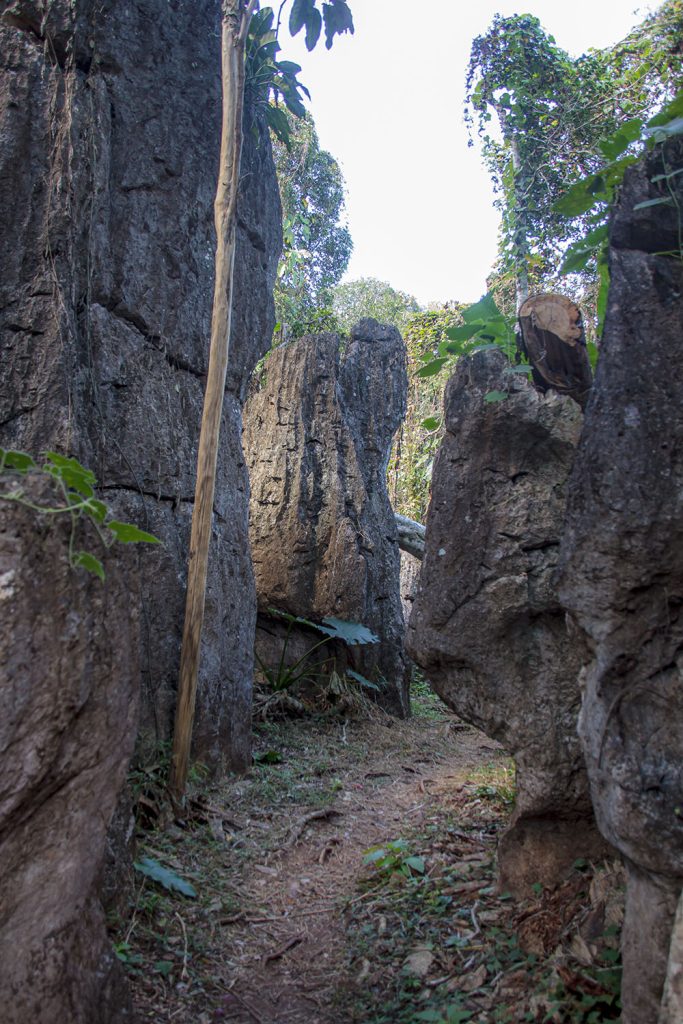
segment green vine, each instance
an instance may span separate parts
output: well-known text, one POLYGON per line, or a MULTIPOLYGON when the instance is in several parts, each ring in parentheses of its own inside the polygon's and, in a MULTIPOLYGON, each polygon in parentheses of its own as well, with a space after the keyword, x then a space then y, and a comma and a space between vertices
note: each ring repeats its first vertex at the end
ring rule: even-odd
POLYGON ((70 518, 69 561, 72 568, 82 568, 104 580, 105 574, 102 562, 90 552, 76 549, 75 543, 78 523, 84 516, 92 522, 104 546, 108 548, 117 541, 121 543, 162 543, 158 538, 132 524, 115 519, 110 508, 95 496, 96 479, 93 473, 84 467, 74 458, 69 458, 50 451, 44 453, 45 462, 40 466, 25 452, 0 448, 0 477, 21 477, 41 475, 55 482, 62 501, 56 505, 40 504, 29 499, 23 486, 15 482, 11 489, 0 491, 0 499, 16 503, 47 517, 66 515, 70 518))
POLYGON ((652 182, 666 188, 667 193, 635 205, 635 210, 664 205, 675 206, 678 211, 679 249, 665 254, 683 260, 683 229, 681 213, 676 194, 670 183, 681 172, 667 170, 664 145, 670 139, 683 134, 683 90, 655 116, 646 121, 639 118, 630 119, 599 144, 604 158, 608 161, 596 172, 584 177, 565 192, 555 205, 556 212, 568 220, 585 215, 589 230, 584 236, 569 247, 560 270, 561 274, 579 273, 592 265, 597 266, 600 285, 598 299, 599 334, 604 323, 609 285, 609 271, 607 257, 609 216, 623 183, 626 170, 641 158, 644 148, 651 149, 661 144, 664 173, 653 178, 652 182))

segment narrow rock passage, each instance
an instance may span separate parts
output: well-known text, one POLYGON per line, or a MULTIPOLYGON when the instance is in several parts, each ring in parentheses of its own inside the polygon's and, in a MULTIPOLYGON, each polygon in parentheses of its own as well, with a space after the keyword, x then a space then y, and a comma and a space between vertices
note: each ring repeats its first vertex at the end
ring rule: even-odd
POLYGON ((368 872, 362 861, 369 847, 396 842, 421 825, 472 772, 503 756, 497 744, 460 722, 432 698, 414 719, 402 722, 381 714, 375 721, 265 723, 258 731, 256 763, 250 777, 228 781, 198 805, 200 822, 182 829, 175 825, 144 840, 145 851, 192 881, 198 893, 197 903, 173 900, 144 886, 123 954, 142 958, 130 965, 140 1020, 282 1024, 335 1024, 352 1019, 348 1007, 359 968, 351 962, 346 939, 347 911, 368 898, 358 883, 368 872))
POLYGON ((152 857, 196 888, 195 900, 167 891, 145 878, 139 884, 131 910, 113 930, 117 948, 131 978, 139 1022, 202 1024, 413 1024, 422 1021, 470 1021, 474 1024, 519 1024, 523 1021, 582 1024, 619 1019, 618 941, 623 914, 623 877, 615 864, 578 862, 564 883, 544 889, 539 883, 528 900, 514 900, 496 885, 496 847, 514 803, 514 769, 499 746, 452 715, 433 695, 416 702, 417 717, 401 722, 379 713, 372 720, 335 718, 269 721, 257 726, 255 762, 250 774, 208 789, 204 780, 185 820, 141 835, 138 857, 152 857))
POLYGON ((406 730, 402 724, 392 723, 392 733, 402 748, 411 732, 423 740, 418 750, 403 749, 395 763, 387 759, 388 750, 369 758, 346 783, 327 816, 318 818, 296 817, 281 849, 253 865, 254 873, 245 888, 255 902, 267 902, 268 916, 251 918, 250 928, 237 939, 244 949, 238 962, 235 981, 225 999, 226 1020, 268 1022, 272 1024, 336 1024, 349 1019, 341 1005, 354 983, 347 955, 345 909, 348 903, 361 902, 367 895, 357 889, 367 849, 394 842, 419 825, 441 801, 445 786, 458 784, 469 771, 497 754, 496 746, 473 730, 452 733, 452 726, 422 723, 406 730))

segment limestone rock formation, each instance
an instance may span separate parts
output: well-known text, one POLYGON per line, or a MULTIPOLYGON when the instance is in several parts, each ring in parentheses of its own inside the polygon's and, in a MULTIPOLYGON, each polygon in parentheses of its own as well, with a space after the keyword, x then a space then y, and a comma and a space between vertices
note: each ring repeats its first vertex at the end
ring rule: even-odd
MULTIPOLYGON (((207 362, 214 262, 213 203, 220 133, 220 3, 93 0, 10 0, 1 5, 0 32, 0 218, 3 240, 0 262, 0 444, 37 453, 49 448, 70 452, 94 470, 122 518, 140 523, 163 539, 165 548, 141 552, 132 598, 142 605, 143 726, 153 739, 168 737, 172 721, 184 606, 184 588, 204 375, 207 362)), ((269 343, 274 319, 271 293, 281 241, 279 198, 267 131, 247 111, 240 198, 233 331, 216 492, 214 531, 198 697, 195 755, 214 767, 248 765, 255 598, 248 548, 248 482, 241 446, 241 405, 250 371, 269 343)))
POLYGON ((402 549, 400 563, 400 589, 404 620, 406 626, 409 620, 418 587, 421 568, 421 560, 402 549))
MULTIPOLYGON (((131 1019, 125 985, 106 934, 103 909, 97 898, 97 884, 105 847, 105 835, 135 740, 139 690, 137 613, 128 593, 130 559, 112 551, 105 559, 106 581, 71 568, 68 561, 70 523, 36 516, 32 511, 0 500, 0 865, 0 1001, 3 1024, 117 1024, 131 1019)), ((32 501, 55 498, 51 488, 22 480, 32 501)))
POLYGON ((404 347, 398 331, 364 319, 353 331, 347 349, 341 356, 339 338, 332 334, 315 335, 277 348, 267 360, 264 385, 246 404, 244 441, 252 488, 250 535, 259 606, 264 610, 271 606, 314 620, 330 616, 362 623, 381 637, 381 643, 353 649, 353 666, 371 681, 386 679, 382 700, 386 707, 404 715, 408 708, 399 581, 399 552, 396 527, 386 488, 386 469, 391 440, 405 413, 407 385, 404 347))
POLYGON ((579 856, 592 855, 602 848, 590 807, 586 775, 576 732, 579 660, 552 582, 560 541, 568 478, 582 426, 582 411, 572 399, 551 392, 541 396, 528 381, 504 374, 505 357, 494 350, 462 360, 447 386, 444 405, 446 433, 435 463, 420 584, 408 628, 407 649, 444 701, 461 716, 501 742, 515 759, 517 768, 517 802, 512 825, 500 844, 499 861, 502 888, 521 893, 535 882, 555 883, 579 856), (487 392, 510 390, 506 401, 486 403, 487 392))
MULTIPOLYGON (((680 251, 680 208, 683 201, 683 144, 680 139, 657 148, 645 161, 629 170, 610 231, 610 295, 594 391, 586 413, 586 427, 571 482, 566 535, 562 546, 560 595, 575 624, 584 649, 583 696, 580 727, 598 822, 604 834, 624 855, 629 873, 626 920, 623 938, 624 978, 622 997, 624 1024, 653 1024, 657 1022, 676 907, 683 882, 683 756, 683 302, 683 268, 679 258, 661 255, 680 251), (675 189, 676 202, 639 207, 650 199, 667 198, 669 188, 675 189)), ((666 993, 668 1007, 683 1003, 680 969, 671 968, 680 990, 666 993)), ((680 961, 680 926, 671 948, 680 961)), ((661 1024, 674 1021, 668 1011, 662 1011, 661 1024)))

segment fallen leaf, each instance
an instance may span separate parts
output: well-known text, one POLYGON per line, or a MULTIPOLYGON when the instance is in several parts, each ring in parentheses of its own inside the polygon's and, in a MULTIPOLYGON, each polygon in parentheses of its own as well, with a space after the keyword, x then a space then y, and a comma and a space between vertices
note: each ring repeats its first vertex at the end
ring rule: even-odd
POLYGON ((460 985, 460 990, 467 993, 472 992, 481 987, 485 982, 487 975, 487 967, 482 963, 477 969, 461 978, 460 985))
POLYGON ((415 948, 406 958, 403 965, 403 970, 407 973, 415 977, 422 978, 426 977, 434 960, 434 955, 427 947, 421 946, 415 948))

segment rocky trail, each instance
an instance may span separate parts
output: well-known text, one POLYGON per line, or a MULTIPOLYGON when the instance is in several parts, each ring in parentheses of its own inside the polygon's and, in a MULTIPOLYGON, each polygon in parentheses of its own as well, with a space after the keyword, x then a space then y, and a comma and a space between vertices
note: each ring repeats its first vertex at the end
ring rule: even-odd
POLYGON ((369 721, 343 720, 268 722, 259 727, 254 768, 248 777, 231 780, 195 803, 193 820, 144 833, 137 854, 152 857, 195 887, 198 898, 189 900, 138 875, 133 915, 115 933, 116 948, 132 979, 140 1020, 207 1023, 222 1021, 268 1024, 339 1024, 353 1022, 591 1020, 587 1011, 615 997, 610 979, 596 975, 607 915, 615 926, 620 920, 620 898, 610 870, 583 867, 556 893, 539 892, 530 903, 515 903, 495 889, 495 846, 513 803, 513 768, 498 745, 447 712, 434 697, 424 697, 413 720, 400 722, 381 714, 369 721), (586 1015, 552 1017, 551 987, 578 985, 577 1002, 587 997, 586 1015), (544 960, 563 947, 564 981, 544 960), (576 949, 583 957, 584 982, 576 971, 576 949), (580 939, 577 927, 590 919, 590 934, 580 939))

